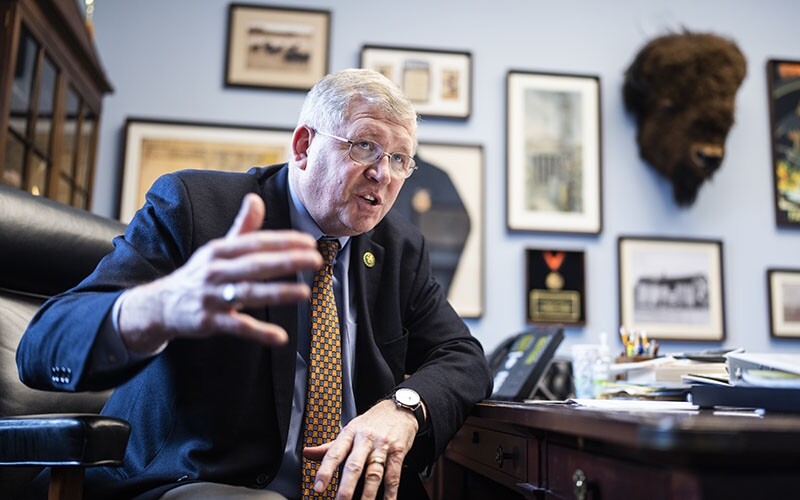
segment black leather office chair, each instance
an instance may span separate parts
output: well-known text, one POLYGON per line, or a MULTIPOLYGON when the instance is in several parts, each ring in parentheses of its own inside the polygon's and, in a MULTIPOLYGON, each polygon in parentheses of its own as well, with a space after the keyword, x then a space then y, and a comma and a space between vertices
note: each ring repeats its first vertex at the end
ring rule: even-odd
POLYGON ((83 393, 75 394, 39 391, 24 386, 19 380, 15 358, 17 345, 30 320, 40 305, 49 297, 73 286, 91 272, 101 257, 111 250, 113 237, 124 232, 125 224, 0 185, 0 496, 10 499, 25 492, 25 485, 45 466, 52 466, 49 498, 82 498, 84 468, 101 465, 121 465, 130 430, 129 424, 123 420, 96 415, 111 393, 83 393))

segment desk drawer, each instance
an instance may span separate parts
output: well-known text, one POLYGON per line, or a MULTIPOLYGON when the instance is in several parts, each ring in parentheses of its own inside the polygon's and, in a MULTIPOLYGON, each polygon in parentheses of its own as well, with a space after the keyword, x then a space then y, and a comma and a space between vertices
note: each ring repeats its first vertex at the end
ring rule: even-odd
POLYGON ((528 452, 529 440, 523 437, 465 424, 452 440, 447 451, 448 458, 466 467, 482 473, 489 473, 496 478, 507 475, 509 484, 524 483, 528 482, 529 473, 532 465, 534 472, 534 478, 538 484, 538 453, 531 459, 528 452))
POLYGON ((617 498, 655 500, 670 498, 670 475, 668 471, 640 465, 633 462, 601 456, 557 445, 549 444, 547 448, 547 473, 549 485, 547 498, 570 499, 610 499, 617 498), (583 477, 582 484, 575 485, 579 478, 583 477))

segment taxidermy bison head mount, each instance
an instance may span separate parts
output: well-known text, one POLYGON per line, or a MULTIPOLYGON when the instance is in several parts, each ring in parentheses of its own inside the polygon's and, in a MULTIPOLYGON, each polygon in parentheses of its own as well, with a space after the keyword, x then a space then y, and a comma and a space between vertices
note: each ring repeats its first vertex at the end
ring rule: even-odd
POLYGON ((672 182, 675 201, 682 206, 692 205, 702 184, 713 176, 722 163, 726 137, 734 121, 735 95, 746 74, 746 59, 733 41, 711 34, 685 32, 657 37, 644 46, 626 71, 623 92, 626 109, 635 116, 638 129, 637 139, 640 157, 672 182))

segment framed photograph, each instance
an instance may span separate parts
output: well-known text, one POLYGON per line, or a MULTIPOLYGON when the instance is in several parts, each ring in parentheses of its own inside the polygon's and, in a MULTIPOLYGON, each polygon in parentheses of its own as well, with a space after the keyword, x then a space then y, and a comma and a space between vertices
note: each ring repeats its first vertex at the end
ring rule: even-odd
POLYGON ((797 112, 797 107, 800 100, 800 61, 770 60, 767 64, 772 156, 772 169, 774 185, 776 224, 783 227, 800 228, 800 117, 797 112))
POLYGON ((591 76, 510 71, 507 76, 507 225, 510 230, 574 233, 599 234, 602 228, 601 202, 600 77, 591 76))
POLYGON ((433 274, 447 292, 448 299, 462 318, 480 318, 483 312, 484 274, 483 258, 484 246, 484 158, 482 146, 421 142, 418 148, 416 159, 418 168, 406 181, 397 198, 393 210, 404 215, 421 230, 427 241, 433 274))
POLYGON ((418 114, 424 117, 467 119, 471 111, 472 89, 472 61, 470 52, 364 45, 361 50, 360 67, 380 72, 396 83, 413 103, 418 114))
POLYGON ((531 324, 546 323, 558 323, 566 325, 584 325, 586 321, 586 289, 585 285, 584 252, 555 249, 526 249, 527 286, 527 314, 526 321, 531 324))
POLYGON ((771 336, 781 338, 800 338, 800 269, 767 269, 767 276, 768 294, 770 313, 770 320, 771 336))
POLYGON ((293 129, 251 127, 223 124, 213 124, 128 118, 125 125, 125 138, 119 198, 120 202, 117 217, 123 222, 128 223, 133 215, 144 203, 145 194, 155 180, 163 174, 182 169, 207 169, 245 172, 253 166, 264 166, 284 162, 289 158, 293 129))
POLYGON ((234 3, 229 6, 225 86, 259 87, 295 90, 308 90, 329 71, 330 11, 267 6, 234 3))
POLYGON ((662 340, 720 341, 725 338, 722 251, 722 241, 712 240, 629 237, 621 236, 618 241, 620 310, 620 324, 629 329, 647 332, 647 337, 662 340))

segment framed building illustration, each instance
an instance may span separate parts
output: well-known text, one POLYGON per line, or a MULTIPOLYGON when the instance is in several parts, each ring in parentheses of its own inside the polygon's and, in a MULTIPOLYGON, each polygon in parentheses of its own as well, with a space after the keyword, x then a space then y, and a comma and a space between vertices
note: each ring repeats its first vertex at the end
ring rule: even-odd
POLYGON ((601 199, 600 100, 599 77, 591 76, 510 71, 507 76, 507 225, 509 230, 599 234, 602 228, 601 199))

